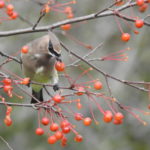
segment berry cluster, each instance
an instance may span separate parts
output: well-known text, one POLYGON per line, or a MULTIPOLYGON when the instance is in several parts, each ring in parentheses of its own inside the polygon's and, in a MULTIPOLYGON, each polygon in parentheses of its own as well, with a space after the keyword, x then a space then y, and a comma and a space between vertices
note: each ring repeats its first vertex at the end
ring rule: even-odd
POLYGON ((4 0, 0 0, 0 10, 4 12, 8 17, 6 18, 4 17, 0 19, 3 20, 13 20, 17 19, 18 15, 18 13, 14 10, 14 6, 11 4, 6 4, 4 0))
POLYGON ((14 96, 12 95, 15 94, 17 96, 15 93, 14 91, 13 93, 13 85, 17 84, 28 85, 30 81, 30 78, 22 78, 24 79, 20 78, 19 80, 13 80, 9 78, 4 78, 1 82, 4 84, 0 87, 2 87, 4 92, 7 93, 8 96, 10 97, 14 96))
MULTIPOLYGON (((46 127, 46 126, 48 127, 50 132, 48 137, 47 142, 50 144, 54 144, 58 141, 61 141, 61 145, 64 146, 66 146, 68 140, 67 138, 67 134, 71 133, 71 132, 75 134, 74 139, 74 141, 78 142, 82 142, 83 138, 75 129, 75 126, 68 121, 67 119, 63 118, 59 122, 59 123, 54 122, 54 121, 49 119, 48 117, 44 116, 40 121, 40 122, 39 127, 35 130, 35 134, 39 136, 43 135, 45 133, 44 129, 40 127, 40 125, 42 125, 46 127)), ((84 118, 82 114, 78 113, 77 112, 74 116, 74 119, 77 121, 83 121, 83 123, 85 126, 89 126, 92 122, 92 119, 88 117, 84 118)))

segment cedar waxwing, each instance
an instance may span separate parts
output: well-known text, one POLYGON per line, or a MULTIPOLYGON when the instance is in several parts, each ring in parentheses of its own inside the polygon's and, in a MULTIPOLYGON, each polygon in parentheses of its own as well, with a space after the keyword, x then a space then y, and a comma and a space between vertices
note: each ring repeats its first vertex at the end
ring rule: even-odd
MULTIPOLYGON (((24 54, 23 52, 21 55, 22 65, 23 71, 25 76, 30 78, 33 81, 41 83, 46 83, 50 82, 54 85, 53 88, 55 91, 59 89, 58 84, 58 76, 57 71, 55 68, 55 62, 58 60, 60 60, 61 52, 61 46, 59 41, 55 34, 50 31, 49 31, 48 35, 46 35, 40 38, 34 40, 26 44, 27 47, 28 45, 28 53, 24 54)), ((37 98, 39 101, 43 101, 43 94, 42 90, 43 86, 41 85, 32 84, 31 86, 32 88, 32 93, 33 97, 31 100, 31 103, 37 103, 37 98), (34 99, 35 96, 36 99, 34 99)))

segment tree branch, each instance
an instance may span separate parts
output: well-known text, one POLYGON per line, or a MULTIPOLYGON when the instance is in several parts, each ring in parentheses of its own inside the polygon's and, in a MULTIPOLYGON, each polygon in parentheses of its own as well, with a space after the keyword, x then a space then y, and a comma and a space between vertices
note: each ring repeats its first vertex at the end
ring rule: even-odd
MULTIPOLYGON (((117 14, 110 10, 106 10, 108 11, 101 11, 101 13, 98 12, 83 16, 74 18, 72 19, 68 19, 54 23, 54 24, 46 26, 38 27, 34 30, 33 31, 33 27, 22 29, 7 31, 0 32, 0 37, 10 36, 15 35, 31 33, 38 32, 42 32, 46 31, 45 32, 50 29, 54 29, 60 27, 62 25, 67 24, 71 24, 75 23, 94 19, 103 17, 115 15, 119 17, 124 18, 126 20, 133 22, 136 20, 134 19, 123 16, 117 14)), ((124 5, 114 10, 117 12, 123 11, 124 10, 130 7, 136 6, 136 2, 131 2, 133 3, 127 3, 124 5)), ((145 25, 150 26, 150 23, 146 22, 144 22, 145 25)), ((145 1, 146 3, 146 0, 145 1)))

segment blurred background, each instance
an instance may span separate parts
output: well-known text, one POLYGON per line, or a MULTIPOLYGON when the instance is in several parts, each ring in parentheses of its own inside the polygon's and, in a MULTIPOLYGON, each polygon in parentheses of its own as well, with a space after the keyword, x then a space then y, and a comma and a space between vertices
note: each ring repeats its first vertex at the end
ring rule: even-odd
MULTIPOLYGON (((13 125, 10 127, 6 127, 3 122, 5 115, 5 110, 4 106, 0 105, 0 134, 11 146, 15 150, 44 150, 53 149, 61 150, 59 149, 73 150, 77 149, 96 150, 150 150, 150 124, 144 126, 127 112, 123 112, 125 116, 125 120, 123 124, 118 126, 111 124, 113 123, 107 124, 102 121, 102 116, 94 103, 90 103, 92 107, 97 120, 99 121, 99 125, 92 124, 92 126, 88 127, 83 126, 82 123, 75 122, 78 132, 83 135, 84 139, 83 143, 76 143, 73 139, 73 133, 68 136, 69 141, 67 146, 63 148, 60 144, 50 145, 47 142, 47 135, 40 137, 35 135, 34 131, 37 127, 37 112, 31 108, 19 107, 13 107, 12 117, 13 121, 13 125)), ((129 58, 127 62, 117 61, 91 62, 95 65, 106 72, 122 80, 137 81, 150 81, 150 71, 149 67, 150 63, 150 43, 150 28, 146 26, 139 30, 140 34, 136 35, 124 22, 122 19, 118 19, 120 22, 124 32, 129 32, 131 35, 131 39, 129 42, 125 43, 120 40, 121 32, 120 32, 113 16, 96 19, 81 23, 73 24, 71 29, 68 33, 84 43, 95 47, 103 42, 103 46, 96 51, 92 56, 92 58, 101 57, 113 52, 129 47, 132 49, 127 52, 129 58)), ((147 111, 148 111, 147 106, 149 102, 147 93, 132 88, 123 84, 110 79, 109 82, 114 98, 115 96, 121 103, 147 111)), ((37 33, 33 33, 17 35, 6 37, 0 37, 1 46, 0 50, 11 55, 17 52, 24 45, 28 42, 36 38, 46 34, 46 32, 41 32, 37 33)), ((11 2, 21 17, 34 24, 37 20, 40 14, 41 6, 35 2, 45 2, 40 0, 12 0, 11 2)), ((77 0, 77 4, 73 5, 75 17, 86 15, 99 11, 109 6, 114 0, 85 0, 79 1, 77 0)), ((90 50, 76 43, 62 34, 62 30, 58 28, 54 30, 59 39, 65 43, 71 50, 82 56, 89 52, 90 50)), ((0 32, 3 31, 13 30, 31 27, 30 25, 20 19, 13 21, 2 21, 0 25, 0 32)), ((44 17, 38 26, 46 26, 65 19, 65 15, 61 13, 52 11, 44 17)), ((14 73, 23 77, 20 65, 16 64, 15 61, 3 66, 14 73)), ((149 9, 144 13, 139 13, 137 7, 124 11, 124 14, 128 15, 133 11, 136 16, 143 18, 150 13, 149 9)), ((85 116, 90 116, 88 104, 88 100, 86 96, 81 96, 83 107, 81 111, 85 116)), ((92 71, 91 74, 95 79, 99 79, 104 85, 103 92, 108 93, 104 77, 95 71, 92 71)), ((82 71, 73 67, 72 67, 67 68, 67 72, 74 80, 82 71)), ((69 56, 63 49, 62 58, 65 64, 69 64, 75 60, 76 60, 73 56, 69 56)), ((30 98, 25 96, 24 100, 19 100, 15 97, 10 100, 9 98, 6 100, 11 102, 28 103, 30 102, 30 98)), ((8 150, 8 147, 0 139, 0 150, 8 150)), ((150 123, 150 117, 140 114, 143 120, 144 120, 150 123)), ((77 82, 89 81, 88 77, 85 76, 77 82)), ((67 81, 62 78, 60 81, 60 85, 66 85, 67 81)), ((100 102, 103 107, 106 108, 105 102, 102 98, 100 102)), ((70 106, 75 112, 79 111, 74 106, 70 106)), ((89 67, 82 62, 82 68, 87 68, 89 67)), ((16 88, 16 92, 21 95, 24 95, 16 88)), ((5 59, 0 56, 0 63, 5 59)), ((57 0, 60 2, 64 3, 64 0, 57 0)), ((133 23, 129 22, 130 25, 134 27, 133 23)), ((30 89, 23 87, 24 88, 30 92, 30 89)), ((1 90, 0 94, 4 95, 1 90)))

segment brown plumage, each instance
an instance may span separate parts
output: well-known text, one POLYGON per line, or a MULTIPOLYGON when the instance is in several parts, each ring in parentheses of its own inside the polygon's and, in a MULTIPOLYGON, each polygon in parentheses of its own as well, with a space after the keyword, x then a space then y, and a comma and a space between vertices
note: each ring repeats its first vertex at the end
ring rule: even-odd
MULTIPOLYGON (((57 58, 60 57, 61 49, 60 43, 58 39, 53 33, 49 31, 48 35, 46 35, 40 38, 34 40, 26 44, 26 47, 27 45, 29 49, 28 53, 24 54, 21 55, 23 71, 26 77, 28 77, 33 81, 41 83, 45 83, 50 82, 54 85, 55 85, 54 90, 57 90, 58 76, 57 72, 54 66, 57 58)), ((38 101, 43 101, 42 86, 40 85, 32 84, 32 92, 33 96, 37 99, 32 98, 31 103, 36 103, 37 101, 36 99, 40 100, 38 101)))

